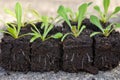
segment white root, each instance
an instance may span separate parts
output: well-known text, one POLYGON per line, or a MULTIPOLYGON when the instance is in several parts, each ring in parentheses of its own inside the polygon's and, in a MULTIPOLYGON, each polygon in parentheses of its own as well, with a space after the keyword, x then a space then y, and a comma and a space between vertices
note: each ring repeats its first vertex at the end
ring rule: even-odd
POLYGON ((41 61, 41 56, 39 54, 39 64, 41 61))
POLYGON ((46 56, 45 58, 45 62, 44 67, 46 70, 46 64, 47 64, 46 60, 46 56))
POLYGON ((65 58, 67 61, 68 56, 66 53, 65 58))
POLYGON ((84 56, 82 59, 82 69, 84 66, 84 56))
POLYGON ((86 56, 87 54, 88 62, 91 62, 91 59, 89 55, 88 54, 87 52, 86 56))
POLYGON ((52 60, 51 63, 54 64, 54 60, 52 60))
POLYGON ((50 58, 50 57, 47 53, 47 57, 50 58))
POLYGON ((25 55, 25 54, 23 50, 21 49, 20 49, 23 55, 24 57, 25 55))
POLYGON ((71 59, 71 63, 74 59, 74 54, 75 56, 74 52, 71 59))

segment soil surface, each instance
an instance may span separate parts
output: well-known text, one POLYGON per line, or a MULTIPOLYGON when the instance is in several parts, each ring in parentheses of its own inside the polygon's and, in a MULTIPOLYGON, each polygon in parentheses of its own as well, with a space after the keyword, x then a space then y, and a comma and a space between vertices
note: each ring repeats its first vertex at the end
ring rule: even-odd
MULTIPOLYGON (((100 31, 99 28, 98 28, 94 25, 92 24, 88 18, 85 18, 82 23, 82 25, 85 25, 87 29, 89 29, 95 31, 100 31)), ((70 30, 70 28, 66 22, 64 20, 63 25, 63 33, 69 32, 70 30)), ((70 21, 71 23, 71 25, 77 25, 75 26, 79 25, 77 23, 79 22, 74 22, 70 21)), ((106 24, 103 24, 103 26, 106 26, 106 24)))

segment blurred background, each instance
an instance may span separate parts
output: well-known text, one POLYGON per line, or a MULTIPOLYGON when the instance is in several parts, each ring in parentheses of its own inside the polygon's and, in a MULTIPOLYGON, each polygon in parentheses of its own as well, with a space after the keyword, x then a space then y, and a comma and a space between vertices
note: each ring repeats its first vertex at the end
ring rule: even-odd
MULTIPOLYGON (((0 10, 0 19, 7 20, 5 21, 10 21, 12 20, 12 16, 11 18, 10 16, 5 14, 4 9, 4 8, 8 8, 12 10, 14 10, 15 3, 19 1, 22 5, 24 10, 24 11, 28 11, 27 10, 32 8, 37 10, 42 15, 46 15, 55 17, 57 14, 57 12, 56 12, 59 6, 60 5, 64 5, 64 6, 72 8, 75 12, 81 3, 82 4, 84 2, 93 2, 93 4, 89 7, 88 12, 89 15, 94 14, 96 14, 96 11, 94 11, 93 6, 98 5, 102 7, 100 8, 103 8, 102 4, 102 0, 0 0, 0 7, 1 5, 0 10)), ((116 6, 120 6, 120 0, 111 0, 111 2, 109 10, 110 13, 113 11, 116 6)), ((120 22, 120 13, 119 15, 118 13, 117 18, 111 20, 115 21, 120 22)), ((32 16, 30 15, 28 14, 28 16, 32 16)))

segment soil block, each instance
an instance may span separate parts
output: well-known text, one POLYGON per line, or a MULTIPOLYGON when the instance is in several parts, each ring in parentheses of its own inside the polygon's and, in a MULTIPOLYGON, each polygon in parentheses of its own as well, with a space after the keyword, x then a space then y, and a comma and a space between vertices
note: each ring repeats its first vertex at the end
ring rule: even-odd
POLYGON ((120 45, 120 34, 118 32, 114 32, 108 37, 104 37, 99 35, 94 37, 94 42, 95 40, 94 47, 95 47, 94 50, 95 48, 94 52, 95 50, 94 55, 94 66, 98 68, 100 70, 104 70, 104 71, 113 69, 114 68, 118 66, 119 62, 120 52, 120 47, 119 49, 120 45))
POLYGON ((9 71, 21 71, 25 72, 30 70, 29 65, 30 67, 30 62, 29 64, 30 58, 29 59, 30 53, 30 46, 29 41, 25 38, 14 39, 10 36, 8 35, 4 35, 3 39, 2 37, 1 47, 1 51, 0 58, 1 56, 1 61, 0 65, 5 69, 9 71))
POLYGON ((93 41, 89 36, 89 35, 91 32, 92 31, 85 29, 87 30, 84 30, 80 36, 76 38, 72 36, 69 36, 64 40, 63 45, 63 51, 64 53, 62 58, 63 62, 63 67, 62 65, 63 71, 70 72, 75 72, 86 71, 93 74, 97 74, 98 72, 97 68, 96 68, 92 66, 93 60, 93 49, 92 47, 93 41))
POLYGON ((39 39, 38 39, 32 43, 31 48, 31 71, 47 72, 52 71, 56 72, 59 70, 60 62, 59 64, 61 56, 60 52, 61 50, 60 51, 59 41, 53 39, 49 39, 49 40, 43 42, 39 39))

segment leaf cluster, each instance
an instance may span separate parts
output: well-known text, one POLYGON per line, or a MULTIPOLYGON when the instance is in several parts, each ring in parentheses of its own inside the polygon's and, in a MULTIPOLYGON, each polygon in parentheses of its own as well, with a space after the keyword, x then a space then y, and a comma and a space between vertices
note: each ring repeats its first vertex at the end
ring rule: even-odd
POLYGON ((103 0, 103 5, 104 11, 101 10, 99 6, 95 5, 97 6, 94 6, 94 9, 99 13, 100 17, 100 21, 104 23, 108 22, 109 20, 110 19, 116 14, 120 11, 120 7, 118 6, 115 8, 113 12, 109 15, 108 11, 110 4, 110 0, 103 0))
POLYGON ((87 12, 87 7, 90 6, 86 3, 85 3, 81 5, 80 5, 78 9, 78 19, 77 17, 78 25, 76 26, 72 26, 70 22, 69 17, 67 13, 69 11, 70 13, 70 9, 66 8, 65 7, 61 5, 58 9, 57 11, 58 15, 62 17, 64 21, 65 19, 66 22, 69 26, 71 30, 71 32, 70 33, 66 33, 63 37, 61 41, 63 41, 64 40, 66 36, 71 35, 75 36, 73 37, 78 37, 81 33, 81 32, 87 27, 83 25, 81 26, 83 19, 84 21, 86 10, 87 12))

